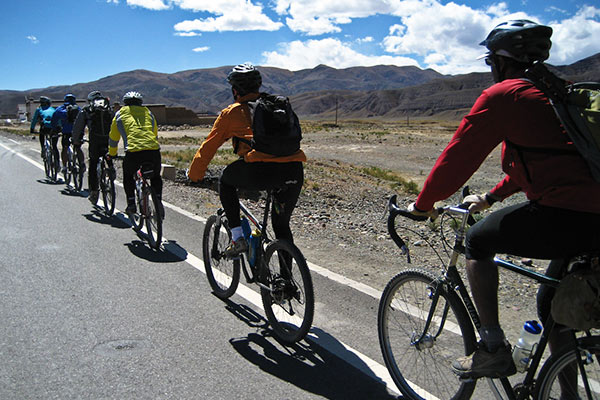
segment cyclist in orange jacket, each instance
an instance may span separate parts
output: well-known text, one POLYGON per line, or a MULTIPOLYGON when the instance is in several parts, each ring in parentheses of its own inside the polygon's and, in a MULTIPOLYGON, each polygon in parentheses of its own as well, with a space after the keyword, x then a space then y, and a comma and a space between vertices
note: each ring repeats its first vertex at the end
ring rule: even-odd
POLYGON ((239 139, 251 140, 253 134, 251 126, 252 118, 247 102, 256 100, 259 96, 259 89, 262 84, 261 73, 252 64, 240 64, 232 69, 226 78, 232 87, 232 92, 235 102, 222 110, 211 131, 194 156, 188 172, 190 180, 199 181, 204 178, 208 165, 214 156, 218 148, 231 138, 235 153, 241 158, 226 167, 219 180, 219 195, 232 232, 232 242, 225 252, 229 256, 235 256, 247 250, 249 246, 243 236, 241 225, 239 199, 236 189, 261 190, 286 186, 285 190, 278 191, 275 195, 276 204, 272 217, 273 229, 276 237, 285 239, 293 243, 293 237, 289 224, 292 213, 296 205, 303 183, 303 163, 307 159, 302 149, 288 156, 275 156, 252 149, 246 142, 239 139))

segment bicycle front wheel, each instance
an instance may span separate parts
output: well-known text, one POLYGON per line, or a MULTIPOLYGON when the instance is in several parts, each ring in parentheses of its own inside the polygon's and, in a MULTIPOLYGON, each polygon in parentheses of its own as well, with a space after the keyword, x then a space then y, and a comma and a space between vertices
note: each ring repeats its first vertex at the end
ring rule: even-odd
POLYGON ((149 243, 152 248, 157 249, 160 247, 162 236, 162 218, 160 214, 158 198, 153 188, 152 187, 148 187, 145 194, 146 201, 145 220, 149 243))
POLYGON ((476 340, 471 321, 467 311, 456 293, 447 291, 431 273, 419 270, 406 270, 395 276, 387 285, 380 300, 378 314, 378 330, 380 346, 386 366, 395 383, 406 398, 416 400, 435 398, 440 399, 469 399, 475 387, 475 382, 461 382, 451 369, 452 362, 462 356, 470 354, 475 350, 476 340), (430 312, 432 317, 428 329, 424 331, 430 312), (436 299, 437 303, 432 309, 432 304, 436 299))
POLYGON ((261 286, 261 296, 266 316, 271 325, 274 333, 283 343, 292 344, 303 339, 311 328, 314 314, 314 294, 312 281, 309 270, 304 257, 296 246, 285 240, 275 240, 268 245, 265 251, 262 268, 259 272, 259 280, 265 286, 261 286))
POLYGON ((211 215, 206 222, 203 237, 203 258, 207 279, 215 295, 221 299, 226 299, 233 295, 238 287, 240 276, 240 258, 236 259, 228 258, 223 255, 224 251, 231 242, 231 233, 226 223, 222 223, 223 220, 216 215, 211 215))
POLYGON ((600 399, 600 337, 595 336, 577 339, 577 348, 569 346, 563 348, 549 358, 545 363, 539 374, 536 398, 541 400, 554 399, 600 399), (580 360, 583 371, 578 366, 580 360))
POLYGON ((111 178, 109 170, 103 167, 101 177, 100 184, 102 191, 102 196, 104 207, 105 214, 110 217, 113 213, 115 208, 115 189, 114 180, 111 178))
POLYGON ((52 148, 50 151, 51 156, 50 169, 50 179, 54 182, 56 182, 58 177, 59 163, 57 156, 54 150, 52 148))

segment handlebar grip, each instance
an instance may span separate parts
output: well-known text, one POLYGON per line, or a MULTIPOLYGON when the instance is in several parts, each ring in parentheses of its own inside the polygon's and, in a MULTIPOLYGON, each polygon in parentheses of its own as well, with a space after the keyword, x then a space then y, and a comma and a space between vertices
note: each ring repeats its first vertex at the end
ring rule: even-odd
POLYGON ((424 221, 428 219, 428 216, 421 216, 415 215, 408 211, 403 209, 399 208, 396 203, 397 195, 393 195, 389 200, 388 205, 388 209, 390 213, 390 218, 394 218, 397 214, 415 221, 424 221))

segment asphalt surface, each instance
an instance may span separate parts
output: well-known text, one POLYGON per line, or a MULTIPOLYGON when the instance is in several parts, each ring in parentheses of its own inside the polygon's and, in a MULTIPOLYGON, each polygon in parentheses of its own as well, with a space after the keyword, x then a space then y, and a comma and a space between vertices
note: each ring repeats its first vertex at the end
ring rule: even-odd
MULTIPOLYGON (((204 216, 192 216, 166 204, 163 245, 160 251, 153 251, 131 228, 126 217, 119 212, 109 219, 90 204, 84 196, 67 190, 65 184, 48 182, 41 167, 37 140, 0 133, 0 320, 0 399, 394 399, 397 394, 382 365, 376 329, 377 292, 327 273, 316 265, 312 275, 315 287, 316 305, 314 325, 307 339, 292 347, 283 346, 272 337, 262 310, 253 299, 252 292, 243 288, 226 303, 212 296, 202 268, 201 236, 204 216)), ((117 210, 125 208, 123 190, 118 186, 117 210)))

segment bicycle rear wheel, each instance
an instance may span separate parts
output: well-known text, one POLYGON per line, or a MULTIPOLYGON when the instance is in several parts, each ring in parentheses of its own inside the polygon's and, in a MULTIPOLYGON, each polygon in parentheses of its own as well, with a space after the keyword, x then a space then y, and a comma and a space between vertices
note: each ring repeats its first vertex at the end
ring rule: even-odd
POLYGON ((259 272, 259 281, 268 288, 261 286, 261 296, 266 315, 276 336, 284 343, 291 344, 303 339, 311 328, 314 314, 314 294, 311 276, 304 257, 296 246, 285 240, 275 240, 268 245, 265 251, 262 268, 266 269, 259 272))
POLYGON ((472 353, 475 349, 476 339, 470 318, 463 304, 454 292, 448 292, 430 273, 419 270, 406 270, 397 275, 387 284, 379 304, 378 317, 378 330, 380 346, 386 366, 395 383, 406 398, 416 400, 431 398, 444 399, 469 399, 475 387, 475 382, 461 382, 451 369, 452 362, 459 357, 472 353), (427 332, 423 332, 435 294, 439 294, 437 305, 433 311, 433 317, 427 332))
POLYGON ((144 215, 149 243, 152 248, 159 249, 162 238, 162 218, 160 215, 158 198, 153 188, 147 186, 144 196, 146 199, 146 209, 144 215))
POLYGON ((81 191, 82 189, 83 184, 84 164, 80 161, 78 156, 75 156, 73 160, 73 174, 72 172, 73 179, 73 183, 76 191, 81 191))
POLYGON ((102 196, 105 214, 110 217, 113 213, 115 208, 115 188, 114 181, 111 177, 110 171, 106 168, 103 168, 100 181, 100 185, 102 192, 102 196))
POLYGON ((207 278, 215 296, 221 299, 226 299, 233 295, 238 287, 240 276, 240 259, 234 259, 228 258, 223 255, 224 251, 231 242, 231 233, 224 219, 220 218, 216 215, 211 215, 206 222, 203 237, 203 259, 207 278))
POLYGON ((540 400, 553 399, 600 399, 600 336, 580 338, 576 343, 579 350, 579 356, 585 372, 585 381, 582 372, 578 367, 576 349, 569 346, 563 348, 551 356, 544 364, 538 376, 537 392, 535 398, 540 400), (586 385, 590 391, 590 397, 586 391, 586 385))

